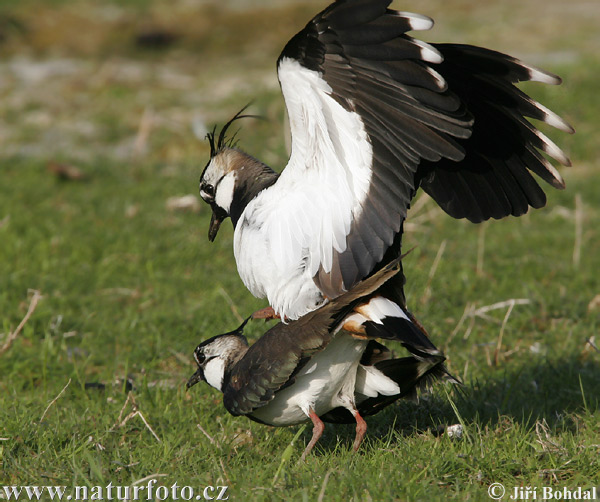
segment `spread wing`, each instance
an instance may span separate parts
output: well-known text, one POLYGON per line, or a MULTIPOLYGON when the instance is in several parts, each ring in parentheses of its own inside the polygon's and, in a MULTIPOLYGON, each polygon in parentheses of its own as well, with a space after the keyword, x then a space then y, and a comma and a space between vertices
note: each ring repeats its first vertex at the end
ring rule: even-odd
POLYGON ((565 186, 560 174, 541 152, 563 165, 570 166, 570 161, 560 148, 529 122, 526 117, 541 121, 567 133, 574 133, 573 128, 557 115, 512 85, 520 81, 535 81, 550 84, 560 84, 560 78, 527 65, 507 55, 481 48, 466 45, 440 44, 435 46, 445 57, 439 68, 449 86, 475 117, 472 136, 462 143, 466 152, 465 158, 459 163, 448 162, 445 158, 435 164, 423 162, 417 174, 421 187, 432 196, 447 213, 456 218, 467 218, 474 222, 511 215, 518 216, 526 213, 529 207, 539 208, 545 205, 546 197, 534 178, 532 172, 554 187, 560 189, 565 186))
POLYGON ((543 193, 531 175, 530 170, 558 188, 564 185, 559 175, 539 149, 567 165, 568 161, 563 153, 525 119, 524 115, 545 121, 558 128, 573 132, 563 120, 516 89, 511 83, 521 80, 536 80, 558 84, 559 78, 529 67, 510 57, 470 46, 429 45, 407 36, 408 31, 430 29, 434 22, 424 16, 388 10, 389 0, 339 0, 318 15, 286 45, 278 61, 278 73, 291 124, 292 150, 287 167, 270 190, 278 211, 263 216, 278 260, 295 260, 300 251, 318 287, 329 297, 335 297, 371 273, 401 232, 401 226, 416 190, 421 184, 450 215, 477 221, 525 212, 529 206, 538 207, 544 203, 543 193))

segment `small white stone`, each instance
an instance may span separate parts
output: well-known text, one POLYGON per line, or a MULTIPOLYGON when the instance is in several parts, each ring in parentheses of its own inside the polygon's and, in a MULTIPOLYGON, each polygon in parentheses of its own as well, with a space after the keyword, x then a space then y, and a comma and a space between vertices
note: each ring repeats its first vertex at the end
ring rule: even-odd
POLYGON ((462 425, 458 424, 454 424, 456 425, 451 425, 446 428, 446 433, 448 437, 452 438, 461 439, 463 435, 463 429, 462 425))

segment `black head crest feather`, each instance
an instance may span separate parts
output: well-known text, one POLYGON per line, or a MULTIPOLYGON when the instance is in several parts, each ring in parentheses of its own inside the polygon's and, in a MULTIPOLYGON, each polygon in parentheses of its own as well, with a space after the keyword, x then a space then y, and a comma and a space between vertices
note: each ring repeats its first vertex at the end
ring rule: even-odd
POLYGON ((211 132, 207 133, 206 138, 209 142, 210 148, 210 155, 212 159, 219 151, 225 147, 232 147, 235 145, 236 141, 237 132, 233 134, 230 138, 227 138, 226 134, 229 127, 237 120, 244 118, 263 118, 259 116, 250 114, 242 114, 249 107, 251 103, 248 103, 239 111, 222 127, 217 139, 216 136, 216 125, 211 132))

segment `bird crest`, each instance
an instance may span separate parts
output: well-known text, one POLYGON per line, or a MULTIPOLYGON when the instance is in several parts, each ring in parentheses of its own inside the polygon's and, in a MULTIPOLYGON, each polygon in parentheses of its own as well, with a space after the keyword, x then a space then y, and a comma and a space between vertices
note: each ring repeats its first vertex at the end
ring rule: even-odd
POLYGON ((234 148, 237 143, 237 136, 239 129, 232 136, 228 137, 227 132, 231 125, 236 121, 243 118, 263 118, 256 115, 242 113, 252 104, 248 103, 229 120, 222 128, 217 137, 217 126, 215 125, 211 131, 207 133, 206 138, 208 140, 210 147, 210 155, 212 159, 215 155, 225 147, 234 148))

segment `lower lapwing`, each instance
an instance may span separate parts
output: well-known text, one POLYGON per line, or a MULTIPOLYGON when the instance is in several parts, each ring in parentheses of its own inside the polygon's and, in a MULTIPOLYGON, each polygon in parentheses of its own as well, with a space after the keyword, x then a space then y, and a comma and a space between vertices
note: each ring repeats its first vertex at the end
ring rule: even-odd
POLYGON ((277 324, 250 347, 242 332, 245 323, 235 331, 211 338, 199 344, 194 353, 198 368, 187 384, 188 388, 202 380, 224 393, 224 406, 234 416, 245 415, 258 422, 276 426, 288 426, 311 420, 314 426, 312 438, 302 456, 304 460, 324 431, 323 421, 338 423, 356 422, 355 451, 359 448, 367 428, 363 417, 374 414, 399 398, 415 395, 416 389, 436 377, 450 377, 444 365, 445 358, 418 326, 412 322, 404 308, 386 296, 385 283, 400 271, 400 261, 396 260, 349 291, 316 310, 295 321, 277 324), (399 341, 411 355, 397 359, 377 339, 399 341))
POLYGON ((476 222, 520 215, 545 205, 546 197, 533 174, 557 189, 565 188, 561 176, 549 159, 570 166, 568 156, 529 121, 528 117, 568 133, 575 132, 567 122, 514 86, 523 80, 559 85, 560 78, 505 54, 470 45, 425 43, 409 36, 407 32, 431 29, 433 21, 425 16, 388 9, 392 0, 338 0, 313 18, 283 49, 276 66, 289 117, 292 141, 291 157, 281 175, 236 147, 227 130, 235 120, 245 116, 240 112, 219 132, 209 133, 210 159, 200 178, 200 196, 213 208, 208 238, 213 241, 223 220, 230 216, 234 226, 234 253, 241 279, 253 295, 267 298, 276 315, 293 320, 347 291, 387 261, 385 256, 399 256, 403 225, 410 202, 421 187, 451 216, 476 222))

